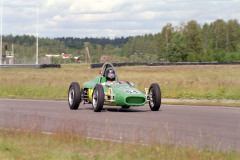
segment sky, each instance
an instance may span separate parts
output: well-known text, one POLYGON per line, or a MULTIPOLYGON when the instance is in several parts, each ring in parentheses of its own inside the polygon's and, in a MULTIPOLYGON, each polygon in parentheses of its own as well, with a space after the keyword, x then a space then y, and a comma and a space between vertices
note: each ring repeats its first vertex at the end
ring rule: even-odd
POLYGON ((191 20, 196 20, 201 26, 205 23, 210 23, 218 19, 222 19, 226 21, 230 19, 236 19, 240 22, 240 0, 1 0, 2 2, 2 34, 5 35, 24 35, 23 34, 36 36, 38 23, 38 32, 40 37, 47 37, 51 38, 60 37, 76 37, 80 38, 89 37, 104 37, 109 38, 134 36, 152 33, 153 34, 160 32, 167 23, 172 23, 174 27, 178 25, 182 22, 186 23, 191 20), (38 17, 37 14, 37 5, 38 7, 38 17))

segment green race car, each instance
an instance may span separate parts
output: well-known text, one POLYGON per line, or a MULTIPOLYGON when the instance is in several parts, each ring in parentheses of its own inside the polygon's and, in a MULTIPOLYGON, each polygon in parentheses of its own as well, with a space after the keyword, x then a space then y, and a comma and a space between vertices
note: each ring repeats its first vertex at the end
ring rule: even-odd
POLYGON ((153 111, 158 111, 161 105, 161 91, 159 85, 156 83, 151 84, 149 88, 145 88, 145 93, 143 93, 139 90, 135 88, 133 83, 125 81, 120 81, 118 77, 112 64, 107 62, 108 63, 103 64, 102 68, 100 71, 100 75, 92 80, 84 83, 81 90, 78 82, 72 82, 69 88, 68 95, 68 103, 71 110, 77 110, 81 102, 88 103, 92 104, 93 110, 96 112, 101 112, 103 105, 120 106, 123 108, 130 108, 130 106, 142 106, 149 102, 150 109, 153 111))

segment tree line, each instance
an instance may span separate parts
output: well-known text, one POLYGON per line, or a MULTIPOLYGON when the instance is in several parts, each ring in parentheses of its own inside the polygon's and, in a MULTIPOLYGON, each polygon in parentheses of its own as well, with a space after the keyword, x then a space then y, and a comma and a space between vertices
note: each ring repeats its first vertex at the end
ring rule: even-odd
MULTIPOLYGON (((166 24, 158 34, 146 34, 142 36, 128 37, 122 37, 113 39, 107 38, 88 38, 90 37, 82 38, 67 37, 57 38, 39 38, 39 55, 43 56, 46 54, 55 54, 68 53, 80 57, 82 61, 86 60, 85 46, 88 46, 91 57, 91 62, 98 63, 102 55, 109 55, 113 57, 110 61, 115 62, 147 62, 151 63, 156 62, 214 62, 212 61, 221 62, 233 62, 240 61, 240 25, 236 19, 225 21, 221 19, 219 19, 209 24, 205 23, 202 27, 196 20, 192 20, 186 23, 181 23, 177 26, 174 26, 170 23, 166 24)), ((16 57, 34 57, 35 53, 36 39, 34 36, 24 35, 20 36, 7 35, 3 37, 3 45, 9 46, 13 42, 15 45, 14 49, 16 57)))
POLYGON ((122 56, 130 57, 134 61, 142 61, 157 62, 161 61, 168 62, 210 62, 214 61, 223 62, 229 62, 240 61, 240 26, 237 20, 230 20, 226 22, 222 19, 218 19, 210 24, 205 23, 202 27, 194 20, 189 21, 187 24, 182 23, 179 25, 174 27, 170 22, 162 28, 162 31, 154 35, 149 34, 142 36, 137 36, 133 38, 129 39, 128 43, 123 46, 122 52, 122 56))
MULTIPOLYGON (((73 56, 80 57, 81 61, 85 61, 86 52, 85 51, 86 46, 88 46, 91 56, 91 61, 95 63, 100 62, 100 57, 103 55, 113 55, 115 58, 115 60, 120 59, 124 59, 124 61, 127 61, 127 58, 121 57, 116 58, 116 54, 118 54, 123 46, 128 42, 129 37, 123 37, 111 39, 109 38, 87 38, 89 37, 81 38, 68 37, 56 38, 45 38, 39 37, 39 56, 43 56, 47 54, 59 54, 63 53, 72 54, 73 56)), ((36 46, 36 37, 27 35, 15 36, 11 35, 3 35, 3 43, 5 50, 11 50, 11 44, 14 43, 14 49, 15 57, 23 57, 32 58, 35 56, 36 46)), ((3 55, 5 53, 3 50, 3 55)))

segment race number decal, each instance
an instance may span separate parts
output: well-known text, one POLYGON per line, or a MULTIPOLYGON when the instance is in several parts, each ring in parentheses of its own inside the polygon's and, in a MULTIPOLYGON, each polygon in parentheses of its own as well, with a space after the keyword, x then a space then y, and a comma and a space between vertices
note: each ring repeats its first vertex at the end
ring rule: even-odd
POLYGON ((138 91, 128 90, 124 91, 128 94, 140 94, 138 91))

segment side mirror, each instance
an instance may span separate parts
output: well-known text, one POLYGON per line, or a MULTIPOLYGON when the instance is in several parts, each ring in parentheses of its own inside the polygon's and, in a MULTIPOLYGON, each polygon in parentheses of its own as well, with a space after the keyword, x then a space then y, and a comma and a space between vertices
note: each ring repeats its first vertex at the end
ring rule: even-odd
POLYGON ((136 85, 132 82, 129 82, 130 86, 134 87, 136 85))

